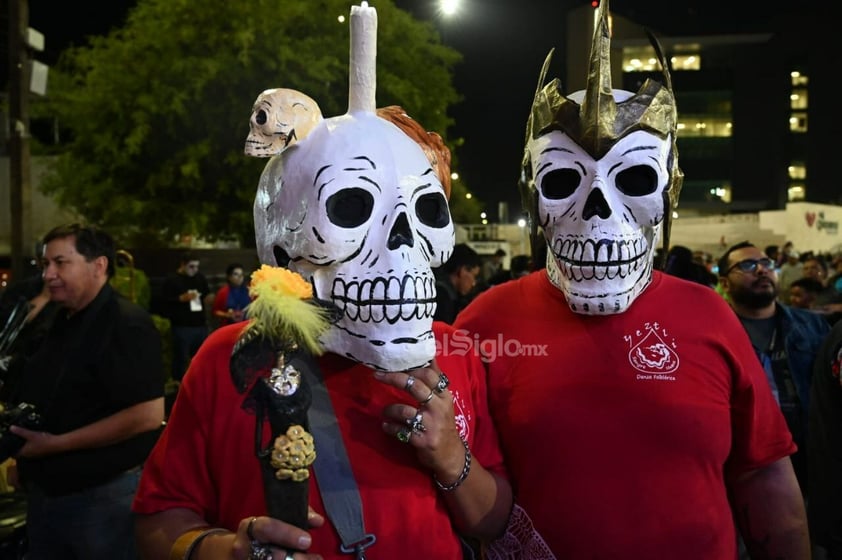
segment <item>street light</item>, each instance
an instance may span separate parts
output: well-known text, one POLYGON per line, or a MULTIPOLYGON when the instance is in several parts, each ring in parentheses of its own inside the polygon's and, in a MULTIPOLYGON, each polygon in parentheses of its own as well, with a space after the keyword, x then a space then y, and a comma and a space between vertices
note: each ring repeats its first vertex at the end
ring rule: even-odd
POLYGON ((452 16, 456 14, 459 10, 460 0, 439 0, 439 11, 442 15, 447 16, 452 16))

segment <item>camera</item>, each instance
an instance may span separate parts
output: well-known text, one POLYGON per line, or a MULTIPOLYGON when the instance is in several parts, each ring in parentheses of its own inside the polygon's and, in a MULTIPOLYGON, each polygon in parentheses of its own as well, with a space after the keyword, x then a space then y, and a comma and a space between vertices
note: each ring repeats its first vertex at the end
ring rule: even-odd
POLYGON ((5 404, 0 411, 0 463, 15 455, 27 441, 22 437, 9 431, 10 426, 14 425, 33 430, 39 429, 42 425, 42 419, 36 410, 35 406, 25 402, 17 405, 12 408, 6 408, 5 404))

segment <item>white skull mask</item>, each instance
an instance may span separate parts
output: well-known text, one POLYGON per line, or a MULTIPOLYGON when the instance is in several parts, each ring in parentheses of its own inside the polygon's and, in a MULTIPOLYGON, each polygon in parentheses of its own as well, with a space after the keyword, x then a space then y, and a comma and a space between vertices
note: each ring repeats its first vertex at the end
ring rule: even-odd
POLYGON ((257 249, 262 262, 275 265, 289 257, 288 267, 306 277, 313 285, 316 297, 332 302, 342 313, 322 340, 326 349, 383 371, 400 371, 422 366, 434 358, 435 346, 431 322, 435 307, 435 283, 432 270, 450 257, 456 237, 442 186, 420 146, 392 124, 370 113, 356 113, 324 120, 307 137, 269 162, 261 177, 254 208, 257 249))
POLYGON ((639 130, 621 139, 597 161, 563 132, 554 130, 531 141, 527 147, 532 166, 537 199, 537 223, 543 230, 548 246, 548 273, 552 282, 563 291, 572 310, 586 314, 610 314, 624 312, 651 281, 655 252, 661 233, 665 210, 664 193, 669 185, 669 155, 672 141, 639 130))
POLYGON ((270 157, 279 153, 299 139, 306 137, 310 130, 322 120, 322 114, 316 102, 308 96, 296 90, 281 88, 264 90, 255 101, 249 123, 250 132, 245 143, 245 154, 257 157, 270 157))

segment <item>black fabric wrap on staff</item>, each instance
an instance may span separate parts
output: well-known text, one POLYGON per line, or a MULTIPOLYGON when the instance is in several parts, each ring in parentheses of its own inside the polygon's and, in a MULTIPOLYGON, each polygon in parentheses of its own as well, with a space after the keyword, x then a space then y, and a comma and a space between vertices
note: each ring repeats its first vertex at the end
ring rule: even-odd
MULTIPOLYGON (((298 481, 276 478, 276 469, 270 462, 275 440, 278 436, 286 433, 290 426, 297 424, 309 432, 309 425, 307 413, 312 400, 311 390, 302 374, 300 386, 293 394, 286 396, 276 393, 269 382, 268 373, 276 362, 278 354, 284 350, 260 335, 239 341, 230 360, 232 380, 241 392, 253 382, 252 387, 243 404, 244 409, 253 411, 256 417, 255 434, 255 452, 261 466, 268 515, 303 529, 308 529, 309 479, 298 481), (266 448, 262 447, 264 422, 267 417, 271 428, 271 438, 266 448)), ((310 355, 299 349, 285 352, 285 363, 300 371, 307 366, 310 355)))
POLYGON ((308 498, 309 480, 297 481, 290 479, 277 479, 276 468, 270 463, 274 442, 277 437, 286 433, 290 426, 297 424, 309 432, 307 413, 312 398, 309 385, 303 381, 295 393, 289 396, 278 395, 268 384, 267 379, 260 379, 254 386, 257 408, 257 422, 255 436, 255 443, 258 449, 262 439, 263 417, 267 413, 271 429, 271 440, 267 448, 257 452, 262 469, 266 502, 269 515, 303 529, 308 529, 308 498))

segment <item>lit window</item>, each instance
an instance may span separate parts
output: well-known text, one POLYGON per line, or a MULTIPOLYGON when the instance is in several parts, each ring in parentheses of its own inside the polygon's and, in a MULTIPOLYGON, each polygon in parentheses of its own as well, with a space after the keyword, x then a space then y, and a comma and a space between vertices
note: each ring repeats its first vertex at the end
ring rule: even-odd
POLYGON ((796 110, 806 110, 808 106, 808 90, 804 88, 793 89, 793 90, 790 96, 790 103, 791 109, 796 110))
POLYGON ((805 200, 806 198, 806 187, 802 184, 797 184, 793 183, 788 189, 788 201, 791 202, 805 200))
POLYGON ((695 54, 689 55, 676 55, 671 58, 671 63, 674 70, 695 71, 700 70, 701 60, 699 56, 695 54))
MULTIPOLYGON (((660 66, 654 48, 650 45, 642 45, 640 46, 624 46, 623 51, 623 60, 622 65, 624 72, 653 72, 660 71, 660 66)), ((672 69, 676 71, 697 71, 701 69, 700 44, 675 44, 675 51, 669 59, 672 69)))
POLYGON ((732 134, 732 124, 730 118, 706 115, 680 115, 681 120, 677 124, 678 137, 730 137, 732 134), (694 124, 688 125, 688 121, 694 124))
POLYGON ((807 132, 807 113, 797 112, 792 114, 789 120, 790 128, 791 132, 803 133, 807 132))
POLYGON ((791 74, 791 82, 793 87, 806 87, 808 84, 808 77, 800 72, 798 71, 792 71, 791 74))
MULTIPOLYGON (((637 47, 625 47, 623 50, 623 62, 622 64, 624 72, 655 72, 661 70, 655 51, 650 45, 637 47)), ((685 69, 676 67, 674 61, 676 59, 671 59, 673 65, 673 69, 685 69)))
POLYGON ((727 204, 731 202, 732 198, 732 190, 730 185, 726 183, 726 184, 710 188, 709 191, 710 197, 713 199, 718 199, 722 202, 727 204))
POLYGON ((806 166, 802 163, 792 163, 788 168, 788 174, 790 179, 797 180, 802 180, 806 179, 806 166))

